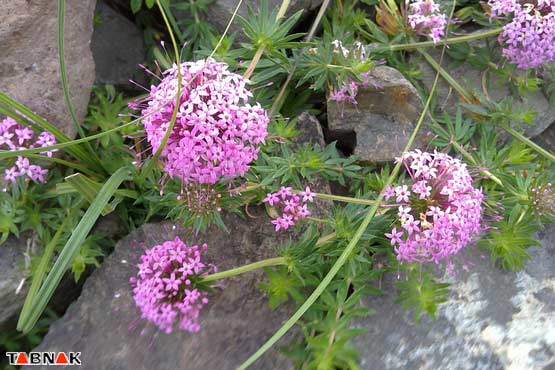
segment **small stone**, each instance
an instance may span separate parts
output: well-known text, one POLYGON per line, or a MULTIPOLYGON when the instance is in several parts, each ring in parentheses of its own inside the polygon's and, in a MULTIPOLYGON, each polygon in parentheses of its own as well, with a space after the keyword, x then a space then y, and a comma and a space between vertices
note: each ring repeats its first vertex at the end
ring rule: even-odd
MULTIPOLYGON (((331 137, 344 135, 353 132, 357 135, 353 154, 359 157, 361 161, 373 163, 390 161, 401 155, 416 124, 423 108, 421 100, 414 86, 396 69, 386 66, 379 66, 370 72, 369 84, 358 89, 356 105, 346 102, 328 101, 327 107, 328 117, 328 126, 331 137)), ((425 141, 427 131, 426 127, 422 127, 413 148, 421 147, 425 141)))

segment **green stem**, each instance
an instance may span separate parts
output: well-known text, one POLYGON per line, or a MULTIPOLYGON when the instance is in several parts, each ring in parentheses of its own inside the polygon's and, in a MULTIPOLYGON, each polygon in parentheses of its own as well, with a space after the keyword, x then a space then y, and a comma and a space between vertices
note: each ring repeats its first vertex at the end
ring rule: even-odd
POLYGON ((324 199, 338 201, 342 202, 359 204, 368 205, 373 205, 377 202, 374 200, 372 200, 356 198, 351 197, 334 195, 321 193, 315 193, 315 196, 319 198, 324 199))
MULTIPOLYGON (((271 117, 278 111, 287 91, 287 88, 290 83, 292 79, 296 69, 296 65, 293 65, 289 73, 278 94, 273 103, 269 112, 269 116, 271 117)), ((324 15, 327 8, 331 0, 323 0, 316 18, 313 23, 309 32, 304 41, 308 42, 312 39, 321 20, 324 15)))
MULTIPOLYGON (((461 145, 452 138, 450 142, 455 148, 458 151, 470 162, 477 167, 481 167, 476 161, 474 157, 461 145)), ((499 185, 503 187, 504 186, 501 180, 489 171, 487 170, 481 170, 481 173, 488 177, 490 179, 495 182, 499 185)), ((436 128, 440 130, 446 136, 450 135, 430 114, 430 118, 434 124, 436 128)))
MULTIPOLYGON (((251 365, 289 331, 304 314, 316 301, 325 290, 348 259, 375 215, 383 199, 383 195, 380 194, 371 208, 367 213, 353 237, 324 278, 308 298, 280 329, 238 368, 238 370, 244 370, 251 365)), ((409 151, 423 122, 430 105, 440 74, 436 73, 436 77, 433 84, 431 92, 413 132, 410 137, 406 146, 403 152, 409 151)), ((389 186, 398 174, 401 168, 401 162, 398 162, 395 166, 384 186, 385 187, 389 186)))
MULTIPOLYGON (((71 98, 65 62, 64 40, 65 18, 65 0, 58 0, 58 36, 58 52, 60 72, 61 83, 65 101, 73 123, 80 137, 85 137, 84 131, 77 117, 71 98)), ((97 154, 92 148, 89 143, 85 143, 85 147, 88 153, 91 158, 99 168, 103 168, 101 164, 100 159, 97 154)))
POLYGON ((472 102, 472 98, 471 96, 462 85, 461 85, 443 68, 436 62, 432 56, 422 49, 418 49, 418 52, 423 55, 427 62, 440 74, 442 78, 458 92, 468 103, 472 102))
POLYGON ((435 43, 433 41, 429 41, 413 43, 401 44, 379 47, 372 49, 372 51, 390 51, 413 50, 421 48, 451 45, 464 42, 467 42, 484 38, 495 36, 499 34, 503 31, 503 27, 497 28, 482 32, 473 33, 466 35, 449 38, 435 43))
MULTIPOLYGON (((163 2, 162 5, 170 23, 179 40, 180 44, 183 44, 184 40, 184 37, 182 32, 179 27, 175 18, 172 13, 170 8, 169 3, 167 4, 163 2)), ((195 18, 195 22, 199 24, 198 16, 195 10, 193 13, 195 18)), ((191 0, 191 9, 193 9, 193 3, 191 0)))
POLYGON ((510 134, 515 138, 530 147, 543 156, 549 160, 555 163, 555 155, 549 152, 525 136, 508 125, 504 124, 501 124, 500 127, 510 134))
POLYGON ((222 279, 231 277, 255 270, 266 267, 281 265, 286 265, 287 261, 285 257, 274 257, 276 258, 271 258, 249 264, 235 268, 220 272, 208 275, 202 278, 201 282, 208 282, 222 279))

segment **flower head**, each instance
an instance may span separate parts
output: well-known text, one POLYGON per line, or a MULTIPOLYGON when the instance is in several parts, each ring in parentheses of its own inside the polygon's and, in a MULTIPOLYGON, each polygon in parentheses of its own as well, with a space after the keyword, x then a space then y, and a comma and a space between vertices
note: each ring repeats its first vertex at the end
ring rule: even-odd
POLYGON ((416 262, 438 262, 449 259, 472 241, 473 236, 481 231, 482 204, 483 198, 482 190, 473 188, 473 181, 464 163, 441 152, 427 153, 416 150, 404 154, 400 159, 410 176, 409 185, 399 185, 392 189, 396 194, 395 202, 398 206, 398 222, 391 232, 385 234, 393 246, 399 261, 416 262))
POLYGON ((435 43, 441 40, 445 33, 445 29, 447 25, 447 20, 445 14, 441 13, 439 5, 434 2, 434 0, 414 0, 409 5, 408 18, 409 26, 419 34, 431 38, 435 43))
POLYGON ((200 279, 203 273, 207 272, 211 267, 201 261, 201 252, 207 249, 207 244, 188 246, 177 237, 173 240, 169 240, 146 251, 137 267, 138 271, 137 276, 130 279, 133 288, 134 300, 143 317, 167 333, 171 333, 176 323, 179 329, 197 333, 200 329, 199 315, 202 308, 208 301, 208 294, 194 286, 194 282, 200 279))
POLYGON ((291 187, 286 187, 282 186, 278 192, 274 193, 270 193, 264 198, 263 203, 282 209, 282 215, 271 222, 275 227, 275 231, 286 230, 290 227, 295 225, 298 220, 302 220, 311 215, 311 213, 308 209, 308 202, 312 202, 315 195, 308 186, 304 191, 299 192, 298 195, 293 192, 291 187))
POLYGON ((503 31, 499 36, 499 42, 504 46, 502 52, 504 57, 521 69, 536 68, 544 64, 555 61, 555 0, 546 0, 534 1, 526 0, 522 1, 512 0, 489 0, 488 4, 491 9, 491 18, 495 18, 510 21, 503 27, 503 31))
MULTIPOLYGON (((55 136, 48 132, 41 132, 35 139, 35 133, 30 129, 19 124, 10 117, 0 120, 0 149, 12 151, 24 149, 50 146, 56 144, 55 136)), ((15 165, 4 170, 4 180, 15 183, 18 177, 27 177, 32 181, 45 182, 45 176, 49 171, 40 166, 31 164, 28 158, 18 155, 15 165)), ((46 156, 51 157, 56 150, 49 150, 38 153, 46 156)))
MULTIPOLYGON (((168 141, 161 154, 165 169, 169 176, 180 178, 184 183, 195 182, 206 184, 214 184, 221 178, 229 179, 244 175, 252 161, 256 159, 259 151, 258 145, 264 142, 267 135, 267 127, 269 119, 265 111, 259 104, 252 105, 247 102, 252 95, 246 87, 247 80, 237 74, 228 71, 227 64, 208 59, 195 62, 185 62, 179 66, 182 75, 181 96, 174 126, 168 141)), ((133 103, 134 107, 144 106, 140 113, 146 116, 143 120, 148 142, 152 145, 153 153, 158 149, 169 126, 175 106, 177 88, 178 68, 175 64, 172 69, 166 70, 160 84, 151 87, 149 96, 143 101, 133 103)))

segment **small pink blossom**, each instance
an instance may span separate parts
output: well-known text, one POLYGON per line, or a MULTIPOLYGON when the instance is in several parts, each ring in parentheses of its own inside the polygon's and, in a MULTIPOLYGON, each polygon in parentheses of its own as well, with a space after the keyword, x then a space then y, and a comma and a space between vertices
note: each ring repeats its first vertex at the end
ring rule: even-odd
POLYGON ((398 207, 399 224, 404 232, 397 232, 398 223, 386 237, 390 240, 399 261, 416 262, 432 262, 437 263, 444 260, 450 261, 450 258, 471 242, 474 236, 483 230, 481 225, 483 193, 481 189, 475 189, 472 184, 473 180, 464 163, 446 154, 435 151, 434 153, 425 153, 417 150, 403 154, 399 159, 407 170, 410 177, 409 183, 412 194, 406 185, 400 185, 394 188, 398 207))
POLYGON ((311 215, 311 213, 308 209, 308 203, 313 201, 315 195, 308 186, 304 191, 299 192, 298 195, 293 192, 291 187, 286 187, 282 186, 278 192, 274 193, 270 193, 263 199, 263 203, 268 203, 269 205, 282 209, 282 214, 278 217, 270 222, 275 226, 275 231, 286 230, 293 225, 300 219, 302 220, 311 215))
POLYGON ((146 251, 141 258, 141 263, 137 265, 138 271, 137 276, 130 279, 132 285, 135 303, 140 310, 143 317, 167 333, 171 333, 174 327, 190 332, 196 332, 200 331, 199 317, 201 309, 208 301, 207 293, 196 288, 191 288, 192 282, 199 279, 204 274, 213 268, 201 262, 201 252, 207 249, 207 244, 188 246, 177 237, 173 240, 167 241, 146 251))

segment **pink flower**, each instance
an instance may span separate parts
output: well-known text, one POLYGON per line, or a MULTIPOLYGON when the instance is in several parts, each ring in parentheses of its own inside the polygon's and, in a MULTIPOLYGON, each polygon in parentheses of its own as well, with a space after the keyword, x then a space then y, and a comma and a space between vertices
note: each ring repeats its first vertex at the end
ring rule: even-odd
POLYGON ((205 264, 201 262, 200 252, 207 249, 206 243, 200 246, 188 246, 177 237, 173 240, 167 241, 150 249, 145 251, 138 266, 138 275, 130 279, 132 285, 135 303, 140 310, 143 317, 167 333, 171 333, 176 323, 179 329, 191 332, 196 332, 200 330, 200 326, 198 322, 201 309, 208 302, 207 293, 196 288, 189 288, 193 281, 199 279, 203 273, 209 272, 205 264))
MULTIPOLYGON (((47 132, 41 132, 34 141, 34 132, 28 128, 21 125, 11 118, 8 117, 0 121, 0 150, 11 150, 9 151, 31 148, 50 146, 56 144, 55 136, 47 132)), ((48 170, 34 164, 32 165, 27 157, 18 156, 14 166, 5 170, 5 180, 15 183, 17 177, 26 177, 33 181, 45 182, 45 177, 48 172, 48 170)), ((41 152, 39 153, 51 157, 54 150, 41 152)))
POLYGON ((282 211, 282 213, 277 219, 270 221, 275 227, 275 231, 283 230, 287 230, 290 226, 294 226, 299 219, 304 219, 312 214, 308 209, 307 203, 312 202, 315 195, 316 194, 311 192, 309 187, 306 187, 305 191, 298 192, 303 197, 302 198, 293 192, 291 187, 286 187, 282 186, 278 192, 274 193, 270 193, 264 198, 263 203, 267 203, 271 206, 279 207, 282 211))
POLYGON ((419 197, 410 197, 407 185, 394 187, 397 198, 399 223, 402 229, 407 230, 406 234, 400 232, 394 227, 391 234, 385 234, 391 241, 399 261, 416 262, 432 262, 437 263, 444 260, 450 261, 450 258, 471 242, 474 236, 482 231, 481 218, 483 195, 481 189, 475 189, 472 184, 473 180, 468 171, 465 164, 443 153, 423 153, 419 151, 407 152, 399 159, 409 171, 411 190, 419 197))
POLYGON ((315 195, 315 193, 311 192, 310 188, 307 186, 304 191, 299 192, 299 195, 301 195, 303 199, 303 202, 313 202, 313 198, 315 195))
POLYGON ((141 113, 148 116, 143 119, 147 140, 152 146, 153 153, 157 150, 166 132, 174 109, 177 90, 177 72, 179 67, 182 74, 182 91, 177 118, 172 133, 161 155, 166 171, 171 178, 177 177, 186 183, 193 182, 204 184, 214 184, 221 178, 231 179, 243 175, 248 171, 250 163, 258 158, 259 146, 266 138, 269 119, 265 111, 259 104, 252 105, 247 101, 252 95, 246 88, 246 80, 241 76, 229 71, 227 64, 208 59, 195 62, 185 62, 164 72, 164 77, 159 85, 151 87, 150 94, 145 100, 132 103, 131 107, 142 107, 141 113))
POLYGON ((391 240, 391 244, 392 246, 396 244, 401 242, 401 238, 403 235, 403 231, 399 231, 398 233, 396 228, 393 228, 391 233, 385 233, 385 236, 391 240))
POLYGON ((402 202, 406 202, 405 203, 409 201, 410 191, 408 191, 408 189, 407 185, 401 185, 403 186, 399 186, 395 187, 396 200, 398 203, 402 202))
POLYGON ((435 42, 439 42, 444 35, 447 24, 447 19, 445 14, 441 13, 439 5, 434 2, 434 0, 414 0, 409 4, 408 19, 411 28, 416 31, 417 34, 429 37, 435 42))

